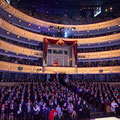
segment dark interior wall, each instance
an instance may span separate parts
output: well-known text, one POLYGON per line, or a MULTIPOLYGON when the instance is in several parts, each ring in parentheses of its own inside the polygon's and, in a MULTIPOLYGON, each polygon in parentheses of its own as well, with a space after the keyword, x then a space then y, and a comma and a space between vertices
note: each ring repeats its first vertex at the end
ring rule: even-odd
MULTIPOLYGON (((107 81, 116 80, 120 81, 120 74, 72 74, 68 75, 64 74, 59 74, 58 77, 59 79, 63 79, 67 76, 69 76, 69 79, 83 80, 85 81, 89 80, 93 81, 91 80, 95 81, 93 80, 102 81, 107 81)), ((3 79, 7 81, 8 80, 16 81, 17 79, 25 81, 23 80, 47 80, 47 74, 35 74, 21 73, 5 72, 0 72, 0 81, 3 79)), ((55 74, 51 75, 49 75, 53 77, 53 75, 56 79, 55 74)))

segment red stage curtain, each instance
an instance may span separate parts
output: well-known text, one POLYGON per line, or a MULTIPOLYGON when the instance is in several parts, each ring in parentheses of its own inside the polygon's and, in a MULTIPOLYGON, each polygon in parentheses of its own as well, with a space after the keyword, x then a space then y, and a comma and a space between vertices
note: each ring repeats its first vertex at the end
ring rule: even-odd
POLYGON ((47 39, 47 41, 51 44, 55 44, 59 41, 57 40, 51 39, 47 39))
POLYGON ((69 45, 67 46, 72 45, 76 42, 74 41, 64 41, 66 45, 69 45))
POLYGON ((47 43, 48 45, 47 40, 45 37, 44 42, 44 51, 43 56, 46 64, 47 60, 47 43))
POLYGON ((77 61, 77 42, 76 40, 74 46, 73 44, 74 51, 75 61, 75 65, 77 61))

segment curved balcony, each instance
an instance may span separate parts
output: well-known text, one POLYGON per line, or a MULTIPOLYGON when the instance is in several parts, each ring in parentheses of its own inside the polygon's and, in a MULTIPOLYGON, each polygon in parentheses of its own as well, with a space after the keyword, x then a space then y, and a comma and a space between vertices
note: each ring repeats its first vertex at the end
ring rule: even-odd
MULTIPOLYGON (((37 46, 38 47, 40 43, 40 42, 33 40, 31 40, 31 39, 20 36, 20 38, 17 37, 19 36, 10 32, 6 32, 8 31, 1 28, 0 29, 0 37, 3 41, 6 37, 6 39, 11 39, 9 40, 17 42, 28 45, 37 46)), ((78 44, 78 48, 81 48, 79 49, 84 48, 90 48, 101 47, 113 45, 116 45, 120 43, 120 39, 116 40, 113 40, 99 43, 95 42, 97 43, 91 43, 85 44, 87 43, 83 44, 85 43, 81 44, 78 44)), ((41 44, 43 42, 42 40, 41 44)))
POLYGON ((32 58, 31 60, 30 57, 26 57, 22 58, 23 57, 19 58, 20 56, 19 55, 16 57, 12 55, 13 56, 8 55, 10 56, 3 55, 0 55, 0 61, 3 61, 17 64, 30 65, 38 66, 42 66, 43 60, 42 58, 34 59, 32 58))
POLYGON ((91 47, 90 45, 90 48, 81 48, 77 47, 77 52, 80 53, 87 53, 96 52, 107 51, 120 49, 120 43, 117 43, 116 41, 116 45, 112 44, 107 44, 109 45, 106 44, 102 46, 97 46, 91 47))
POLYGON ((37 60, 39 59, 33 56, 29 56, 21 54, 17 54, 9 51, 3 50, 0 49, 0 55, 11 57, 23 59, 32 60, 37 60))
POLYGON ((0 40, 0 49, 1 49, 12 52, 18 54, 23 54, 29 56, 42 57, 43 53, 43 52, 38 50, 34 50, 22 47, 15 45, 9 43, 4 41, 0 40))
POLYGON ((80 62, 93 62, 106 61, 110 61, 119 60, 120 62, 120 56, 116 57, 112 57, 104 58, 97 59, 99 58, 93 59, 79 59, 77 60, 78 64, 80 62))
POLYGON ((120 49, 116 50, 106 51, 101 52, 97 52, 85 53, 78 53, 77 56, 78 54, 78 59, 98 59, 109 58, 116 57, 120 57, 120 49))
MULTIPOLYGON (((26 30, 40 34, 46 34, 47 32, 47 36, 51 36, 56 35, 54 36, 59 36, 58 31, 60 31, 56 28, 55 30, 55 28, 47 27, 40 26, 40 27, 37 25, 32 23, 31 25, 29 22, 28 22, 24 20, 20 20, 23 18, 18 18, 10 13, 8 13, 5 9, 1 9, 0 14, 1 17, 8 22, 16 26, 26 30)), ((119 32, 120 31, 120 27, 117 25, 114 26, 105 28, 103 28, 99 30, 98 29, 86 31, 85 30, 83 31, 77 32, 79 31, 73 30, 69 30, 69 35, 68 37, 76 38, 80 37, 78 38, 82 37, 86 37, 90 36, 88 37, 102 36, 107 34, 111 34, 115 32, 119 32)), ((61 36, 62 37, 64 36, 61 34, 64 34, 65 30, 63 29, 60 30, 61 36)))
MULTIPOLYGON (((27 39, 31 39, 37 41, 43 42, 44 38, 48 37, 47 38, 50 39, 59 39, 61 38, 54 37, 50 37, 44 36, 46 35, 41 35, 27 31, 12 25, 9 23, 0 18, 0 27, 11 33, 18 35, 20 38, 21 36, 27 38, 27 39)), ((111 41, 118 40, 120 39, 120 33, 115 34, 106 36, 99 37, 89 38, 73 39, 67 39, 67 38, 63 40, 69 41, 73 40, 77 40, 77 43, 80 44, 99 43, 111 41)))
POLYGON ((87 44, 78 44, 77 48, 80 49, 89 49, 93 48, 91 49, 95 48, 95 49, 99 48, 112 46, 119 45, 120 43, 120 39, 116 40, 111 41, 113 40, 104 42, 98 43, 100 42, 96 43, 93 43, 89 44, 91 43, 87 44))
POLYGON ((120 58, 116 59, 118 60, 111 60, 107 59, 105 60, 91 61, 86 61, 88 62, 85 61, 81 62, 81 61, 77 63, 78 67, 102 67, 115 66, 120 66, 120 60, 119 62, 120 58))
POLYGON ((3 41, 13 44, 18 46, 27 48, 32 49, 39 50, 43 50, 43 43, 41 42, 36 45, 28 44, 21 42, 21 39, 17 41, 15 41, 12 39, 10 39, 0 36, 0 39, 3 41))
POLYGON ((58 24, 47 22, 40 20, 36 19, 25 14, 14 8, 10 5, 8 5, 8 4, 5 0, 1 0, 1 4, 0 6, 3 8, 9 13, 17 17, 18 18, 28 22, 28 23, 35 24, 39 26, 50 27, 50 26, 54 26, 56 28, 68 28, 72 29, 70 28, 75 28, 76 31, 83 31, 98 30, 104 28, 108 28, 114 26, 119 25, 120 18, 119 18, 105 22, 98 23, 94 24, 86 25, 64 25, 58 24))
POLYGON ((9 39, 13 41, 21 43, 35 46, 39 46, 39 45, 38 41, 35 41, 21 36, 20 37, 17 35, 7 31, 7 30, 0 28, 0 38, 3 39, 9 39))
POLYGON ((0 70, 5 71, 10 71, 17 72, 21 72, 34 73, 39 73, 37 72, 42 73, 42 66, 38 66, 28 65, 18 64, 6 62, 0 61, 0 67, 1 65, 0 70), (23 68, 21 69, 23 70, 19 70, 19 67, 23 68))
POLYGON ((39 34, 43 34, 47 32, 47 33, 51 33, 51 35, 54 34, 58 33, 58 29, 54 29, 41 26, 35 25, 36 24, 31 24, 28 22, 24 20, 20 20, 23 18, 17 18, 16 16, 12 15, 5 10, 6 9, 1 9, 0 13, 0 17, 10 23, 16 26, 27 30, 33 32, 35 32, 39 34))
POLYGON ((46 74, 47 73, 52 74, 59 73, 74 74, 99 74, 101 69, 103 72, 101 73, 120 73, 120 66, 116 66, 102 67, 92 67, 86 68, 82 67, 84 68, 68 67, 43 67, 41 66, 37 67, 39 66, 25 65, 12 63, 0 61, 0 71, 8 71, 17 72, 32 73, 42 73, 46 74), (20 66, 21 70, 19 68, 20 66))
MULTIPOLYGON (((19 36, 10 32, 8 32, 5 30, 1 28, 0 29, 0 39, 4 40, 8 42, 10 42, 4 39, 6 39, 10 40, 14 45, 14 42, 19 42, 21 44, 25 44, 22 46, 26 46, 24 45, 28 46, 29 45, 35 47, 39 47, 39 44, 42 44, 43 42, 44 41, 40 42, 33 40, 20 36, 20 38, 17 37, 19 36)), ((78 49, 82 49, 83 48, 87 49, 92 48, 98 48, 103 47, 116 45, 120 44, 120 39, 118 40, 108 41, 99 43, 95 43, 83 44, 78 44, 78 49)))

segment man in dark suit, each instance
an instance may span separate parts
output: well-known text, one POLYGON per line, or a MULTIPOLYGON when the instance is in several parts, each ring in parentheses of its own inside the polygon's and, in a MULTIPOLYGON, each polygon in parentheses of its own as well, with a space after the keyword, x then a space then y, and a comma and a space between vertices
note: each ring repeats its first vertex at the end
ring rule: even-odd
POLYGON ((26 105, 25 110, 26 116, 28 120, 31 120, 32 118, 32 106, 30 102, 29 101, 26 105))
POLYGON ((24 112, 24 108, 23 110, 22 104, 19 104, 17 111, 17 119, 19 120, 23 120, 24 112))

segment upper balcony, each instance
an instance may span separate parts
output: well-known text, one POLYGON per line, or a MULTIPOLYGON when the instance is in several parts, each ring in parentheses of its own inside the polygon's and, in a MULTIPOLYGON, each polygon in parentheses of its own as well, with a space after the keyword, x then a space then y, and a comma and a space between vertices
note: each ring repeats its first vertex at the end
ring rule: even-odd
MULTIPOLYGON (((44 38, 52 39, 54 40, 59 39, 61 38, 53 37, 49 37, 44 35, 40 35, 36 33, 31 32, 17 27, 11 24, 0 18, 0 27, 5 30, 7 31, 5 32, 7 33, 2 33, 8 36, 10 36, 14 34, 18 37, 22 39, 23 38, 29 39, 30 40, 34 40, 35 43, 35 41, 39 42, 43 42, 44 38), (9 34, 7 34, 8 31, 9 34)), ((97 44, 95 43, 99 44, 98 43, 100 44, 106 42, 111 42, 115 41, 120 40, 120 33, 118 33, 114 34, 105 36, 98 37, 88 38, 80 38, 74 39, 76 38, 72 39, 64 38, 64 40, 69 41, 74 40, 72 41, 77 40, 78 45, 87 44, 95 44, 93 43, 97 44)))

